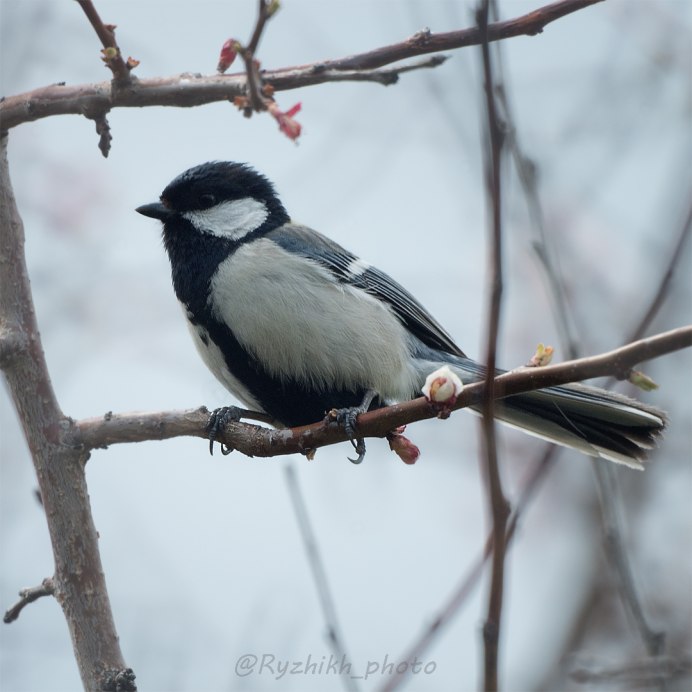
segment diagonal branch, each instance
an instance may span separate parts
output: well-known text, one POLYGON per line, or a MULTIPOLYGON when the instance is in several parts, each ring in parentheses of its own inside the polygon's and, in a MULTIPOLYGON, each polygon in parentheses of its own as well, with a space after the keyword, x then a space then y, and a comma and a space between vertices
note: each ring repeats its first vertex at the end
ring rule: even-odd
MULTIPOLYGON (((432 33, 428 30, 420 31, 404 41, 363 53, 323 63, 324 68, 339 69, 371 69, 414 56, 478 45, 483 42, 483 33, 477 25, 466 29, 440 33, 432 33)), ((487 40, 491 42, 519 36, 533 36, 542 32, 544 27, 550 23, 567 15, 603 1, 604 0, 560 0, 513 19, 487 24, 487 40)))
POLYGON ((115 37, 115 25, 104 23, 101 18, 91 0, 76 0, 84 12, 95 31, 103 46, 102 55, 103 61, 113 74, 114 80, 118 85, 125 85, 131 82, 130 70, 139 63, 131 58, 125 63, 115 37))
POLYGON ((336 658, 342 661, 340 671, 344 687, 350 692, 358 692, 359 688, 354 677, 350 672, 351 664, 346 652, 344 640, 339 623, 329 583, 312 525, 293 466, 285 466, 286 479, 294 510, 315 583, 327 627, 329 643, 336 658))
MULTIPOLYGON (((498 398, 546 387, 616 374, 621 378, 636 364, 692 346, 692 324, 640 340, 606 353, 538 368, 521 368, 495 377, 494 396, 498 398)), ((168 439, 181 436, 207 437, 208 410, 204 407, 190 410, 147 413, 114 414, 78 421, 74 424, 74 444, 80 444, 87 450, 105 447, 113 444, 168 439)), ((269 457, 297 453, 343 442, 348 439, 342 428, 334 423, 319 422, 308 426, 277 430, 241 422, 228 424, 216 440, 249 456, 269 457)), ((358 417, 358 431, 365 437, 384 437, 398 426, 436 417, 438 413, 424 398, 420 398, 365 413, 358 417)), ((458 409, 480 404, 486 387, 482 381, 465 386, 453 408, 458 409)))
MULTIPOLYGON (((397 659, 411 663, 420 660, 443 630, 453 619, 468 599, 482 577, 485 566, 495 550, 492 530, 488 536, 483 549, 451 596, 447 599, 419 637, 403 656, 397 659)), ((515 535, 519 522, 534 494, 552 467, 554 461, 561 451, 560 447, 551 444, 546 446, 542 457, 532 470, 522 489, 521 493, 509 518, 505 540, 505 550, 509 547, 515 535)), ((404 680, 412 671, 412 666, 404 667, 395 671, 381 688, 379 692, 392 692, 403 684, 404 680)))
MULTIPOLYGON (((113 89, 110 82, 69 86, 47 86, 22 94, 7 97, 0 102, 0 129, 7 130, 20 124, 55 115, 73 114, 82 115, 86 112, 104 113, 113 108, 155 106, 192 107, 215 102, 232 100, 245 92, 247 80, 245 74, 208 76, 184 74, 171 77, 131 81, 127 89, 113 89)), ((477 26, 468 29, 436 34, 423 31, 399 43, 344 58, 279 69, 261 71, 263 82, 270 85, 275 92, 343 80, 347 74, 359 81, 368 80, 368 74, 372 75, 371 81, 381 81, 381 76, 372 70, 408 58, 481 44, 481 36, 477 26)), ((540 32, 548 23, 603 0, 561 0, 511 20, 488 24, 488 41, 495 41, 521 35, 532 36, 540 32)))

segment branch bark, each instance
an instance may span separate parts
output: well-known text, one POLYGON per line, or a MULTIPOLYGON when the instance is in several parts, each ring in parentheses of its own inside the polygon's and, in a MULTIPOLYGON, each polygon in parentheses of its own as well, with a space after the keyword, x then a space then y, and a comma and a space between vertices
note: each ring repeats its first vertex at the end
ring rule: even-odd
MULTIPOLYGON (((602 354, 538 368, 521 368, 495 377, 493 397, 499 398, 545 387, 611 375, 623 378, 635 364, 692 346, 692 324, 653 336, 602 354)), ((205 407, 190 410, 144 413, 108 414, 75 422, 74 439, 86 450, 101 448, 114 444, 168 439, 181 436, 194 436, 206 439, 209 413, 205 407)), ((308 426, 277 430, 241 422, 228 424, 216 440, 248 456, 268 457, 297 453, 343 442, 348 439, 342 428, 334 423, 319 422, 308 426)), ((383 437, 399 426, 436 417, 439 413, 421 396, 416 399, 366 413, 358 416, 358 433, 364 437, 383 437)), ((479 404, 484 396, 485 383, 477 382, 466 386, 453 406, 455 410, 479 404)))
POLYGON ((492 529, 493 551, 489 594, 486 619, 483 627, 484 657, 483 689, 492 692, 499 688, 498 673, 499 644, 502 609, 504 598, 504 567, 506 552, 506 526, 510 512, 509 503, 504 494, 498 460, 494 413, 495 402, 494 395, 497 349, 501 312, 503 287, 502 238, 502 177, 501 172, 504 137, 497 113, 494 80, 488 36, 489 0, 483 0, 477 12, 477 24, 483 38, 481 45, 487 125, 485 164, 486 187, 490 221, 488 245, 489 263, 488 277, 489 291, 486 355, 485 395, 483 399, 481 427, 485 477, 487 486, 488 506, 492 529))
MULTIPOLYGON (((191 107, 232 99, 246 92, 247 79, 245 74, 216 75, 183 74, 165 78, 134 80, 115 89, 111 82, 77 85, 50 85, 22 94, 7 97, 0 104, 0 129, 8 130, 20 124, 55 115, 100 115, 114 108, 156 106, 191 107)), ((413 57, 480 44, 481 35, 477 27, 437 34, 422 31, 399 43, 347 57, 280 69, 261 71, 262 82, 280 91, 347 79, 374 81, 384 83, 380 67, 413 57)), ((522 35, 532 36, 541 32, 548 23, 604 0, 561 0, 514 19, 490 24, 487 37, 490 42, 522 35)), ((412 67, 405 66, 394 70, 407 71, 412 67)))
POLYGON ((91 513, 84 472, 89 450, 75 444, 72 437, 73 423, 61 411, 52 388, 39 335, 24 255, 24 235, 22 222, 14 200, 7 159, 7 135, 0 138, 0 317, 0 334, 13 334, 17 328, 25 339, 19 348, 0 348, 4 354, 3 367, 12 397, 31 450, 49 530, 55 562, 53 582, 54 594, 65 614, 84 687, 89 690, 104 689, 104 682, 116 675, 128 675, 121 653, 108 598, 98 547, 98 538, 91 513))

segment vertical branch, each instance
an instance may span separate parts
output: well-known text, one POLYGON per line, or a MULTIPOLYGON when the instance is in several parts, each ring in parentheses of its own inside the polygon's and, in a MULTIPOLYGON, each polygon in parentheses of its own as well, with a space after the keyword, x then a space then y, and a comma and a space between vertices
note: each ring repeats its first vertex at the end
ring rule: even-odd
POLYGON ((340 669, 345 688, 351 692, 358 692, 358 686, 351 670, 351 665, 347 655, 327 577, 325 572, 311 524, 293 467, 289 465, 285 467, 286 479, 294 509, 322 607, 327 626, 330 645, 335 655, 341 662, 340 669))
MULTIPOLYGON (((580 347, 573 315, 569 305, 558 257, 551 246, 538 188, 536 167, 533 161, 522 151, 503 74, 502 46, 499 42, 496 46, 501 83, 498 89, 498 98, 507 128, 507 143, 513 159, 526 200, 530 217, 537 234, 533 247, 547 282, 555 319, 565 352, 571 360, 579 357, 580 347)), ((621 517, 622 498, 615 468, 596 459, 592 464, 600 504, 607 557, 619 583, 619 594, 632 618, 650 656, 663 654, 665 634, 653 630, 646 619, 622 536, 624 523, 621 517)), ((642 338, 665 300, 677 261, 692 228, 692 206, 689 206, 668 264, 647 310, 624 342, 628 343, 642 338)), ((500 21, 497 3, 492 0, 493 21, 500 21)))
POLYGON ((504 583, 504 563, 506 551, 506 527, 510 509, 503 492, 497 456, 494 414, 494 378, 503 286, 502 281, 501 165, 503 142, 503 134, 497 116, 488 34, 489 1, 485 0, 477 12, 477 23, 483 39, 481 45, 488 130, 485 171, 489 202, 491 209, 490 264, 490 300, 487 329, 485 384, 487 388, 482 407, 482 426, 492 530, 493 553, 490 591, 486 621, 483 628, 484 648, 484 690, 498 690, 498 654, 504 583))
POLYGON ((84 472, 88 452, 72 434, 72 422, 61 412, 51 384, 39 335, 24 255, 24 231, 12 190, 7 159, 7 135, 0 138, 0 351, 6 379, 32 455, 49 529, 55 563, 55 573, 52 581, 54 596, 64 610, 84 688, 91 690, 104 689, 117 680, 121 690, 135 689, 133 673, 125 668, 110 608, 98 547, 98 538, 91 513, 84 472), (4 338, 9 338, 10 348, 5 348, 4 338))
POLYGON ((258 0, 258 15, 255 27, 248 45, 240 48, 240 54, 246 66, 248 97, 248 101, 244 111, 245 117, 250 117, 254 111, 258 112, 266 109, 265 100, 262 95, 262 81, 259 70, 259 63, 255 56, 259 43, 267 22, 279 8, 279 0, 258 0))

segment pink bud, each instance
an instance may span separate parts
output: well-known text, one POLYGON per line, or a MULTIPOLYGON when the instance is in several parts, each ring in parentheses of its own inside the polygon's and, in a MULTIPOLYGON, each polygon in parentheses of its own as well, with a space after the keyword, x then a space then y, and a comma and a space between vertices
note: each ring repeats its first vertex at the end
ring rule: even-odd
POLYGON ((267 107, 270 113, 277 121, 281 132, 294 141, 301 135, 302 126, 292 117, 301 110, 301 103, 297 103, 285 112, 282 112, 274 101, 270 101, 267 107))
POLYGON ((225 72, 230 67, 237 55, 239 47, 239 43, 236 39, 230 38, 224 43, 220 52, 218 65, 217 66, 217 71, 221 74, 225 72))
POLYGON ((420 455, 420 449, 406 437, 402 433, 406 426, 401 426, 387 435, 391 450, 395 452, 403 462, 409 465, 415 464, 420 455))

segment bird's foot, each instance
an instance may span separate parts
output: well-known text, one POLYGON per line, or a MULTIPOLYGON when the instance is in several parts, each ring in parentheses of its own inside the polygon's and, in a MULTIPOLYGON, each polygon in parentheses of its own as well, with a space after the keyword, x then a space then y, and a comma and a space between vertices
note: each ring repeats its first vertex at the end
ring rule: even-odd
MULTIPOLYGON (((213 447, 218 435, 228 423, 237 422, 243 417, 244 409, 234 406, 228 406, 215 409, 210 415, 209 421, 207 425, 207 431, 209 438, 209 446, 210 454, 213 455, 213 447)), ((233 447, 228 447, 225 443, 220 442, 221 451, 223 455, 228 455, 233 451, 233 447)))
POLYGON ((342 426, 358 456, 355 459, 347 457, 353 464, 359 464, 363 461, 366 451, 366 446, 363 438, 357 436, 356 432, 358 415, 367 412, 378 393, 373 390, 367 390, 359 406, 340 408, 342 409, 333 409, 328 413, 328 418, 335 421, 342 426))

